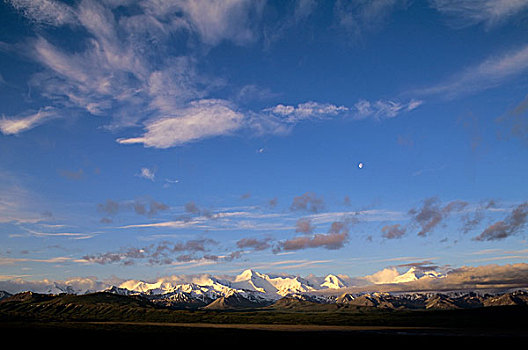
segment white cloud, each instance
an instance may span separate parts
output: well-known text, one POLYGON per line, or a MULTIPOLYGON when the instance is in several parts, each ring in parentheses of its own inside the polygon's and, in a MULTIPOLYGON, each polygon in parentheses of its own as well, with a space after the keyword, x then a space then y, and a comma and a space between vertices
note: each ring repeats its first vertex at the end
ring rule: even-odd
POLYGON ((59 117, 53 108, 49 107, 45 107, 35 113, 21 117, 10 117, 6 118, 4 115, 0 120, 0 131, 5 135, 15 135, 33 128, 39 125, 48 120, 59 117))
POLYGON ((451 24, 457 27, 465 27, 471 25, 482 23, 488 27, 501 24, 527 9, 528 9, 528 0, 430 0, 431 6, 440 12, 451 17, 451 24))
POLYGON ((341 106, 327 103, 308 102, 299 104, 296 106, 279 104, 273 107, 264 109, 264 111, 280 119, 276 121, 289 124, 294 124, 304 120, 324 119, 330 116, 337 116, 341 115, 346 116, 352 115, 355 119, 361 119, 369 117, 377 119, 388 118, 392 118, 403 112, 414 110, 424 102, 422 101, 413 99, 407 103, 390 100, 379 100, 372 102, 365 100, 360 100, 352 107, 341 106))
POLYGON ((282 120, 287 123, 296 123, 302 120, 313 119, 321 119, 330 116, 334 116, 344 112, 348 111, 348 108, 344 106, 339 106, 332 104, 309 101, 305 103, 301 103, 296 106, 279 104, 273 107, 264 109, 264 112, 268 112, 283 118, 282 120))
POLYGON ((334 10, 338 24, 344 28, 356 38, 362 35, 363 32, 375 30, 381 26, 386 19, 395 8, 397 6, 406 4, 406 0, 339 0, 335 2, 334 10))
POLYGON ((132 138, 123 138, 116 140, 122 144, 127 144, 142 143, 147 147, 166 148, 175 146, 209 137, 228 134, 242 127, 244 115, 234 110, 234 107, 226 101, 222 100, 201 100, 191 102, 188 107, 179 111, 175 111, 173 116, 169 116, 158 119, 148 121, 146 124, 146 131, 143 136, 132 138))
POLYGON ((461 95, 475 92, 495 87, 528 71, 528 44, 520 48, 499 56, 489 58, 480 63, 454 75, 449 79, 442 83, 419 91, 415 91, 416 94, 435 95, 442 95, 451 98, 461 95))
POLYGON ((75 24, 76 18, 74 10, 69 6, 59 1, 47 0, 7 0, 13 7, 24 14, 27 18, 39 23, 57 26, 68 24, 75 24))
POLYGON ((393 118, 404 112, 412 111, 420 106, 424 101, 413 99, 406 103, 390 100, 379 100, 371 102, 366 100, 360 100, 354 105, 353 114, 354 118, 358 119, 371 118, 378 119, 393 118))
POLYGON ((200 36, 203 42, 208 44, 215 45, 219 43, 223 40, 229 40, 238 44, 245 44, 255 40, 254 23, 260 19, 266 0, 183 0, 181 1, 176 1, 178 8, 182 10, 190 25, 200 36))
POLYGON ((138 176, 152 181, 155 181, 155 171, 148 168, 141 168, 141 170, 138 176))
POLYGON ((400 275, 396 268, 392 267, 393 268, 386 268, 375 273, 371 275, 365 276, 364 279, 370 282, 375 284, 379 284, 392 283, 396 277, 400 275))
MULTIPOLYGON (((189 54, 175 56, 173 52, 188 52, 188 48, 174 47, 174 34, 193 33, 190 40, 198 39, 201 44, 216 45, 226 40, 239 44, 246 44, 254 40, 258 34, 255 29, 266 1, 232 0, 228 1, 144 0, 137 3, 116 0, 101 2, 85 0, 70 6, 56 7, 56 14, 69 19, 55 20, 55 26, 69 24, 72 20, 88 34, 77 50, 66 50, 57 46, 43 36, 28 40, 25 55, 45 67, 30 80, 31 88, 50 101, 66 115, 81 111, 98 116, 109 116, 106 129, 116 131, 126 128, 144 126, 144 132, 135 138, 128 135, 117 140, 121 144, 142 144, 147 147, 167 148, 212 137, 231 134, 236 131, 250 130, 259 134, 287 134, 298 122, 351 114, 361 118, 370 117, 380 118, 391 117, 418 107, 420 101, 414 101, 408 104, 385 100, 370 103, 363 109, 310 101, 293 106, 280 104, 258 111, 242 111, 233 103, 224 100, 211 98, 214 89, 225 85, 224 80, 199 74, 196 56, 189 54), (118 6, 134 7, 134 11, 115 12, 118 6)), ((52 109, 43 109, 38 113, 21 118, 5 118, 1 121, 0 130, 5 134, 18 134, 54 117, 52 109)), ((27 16, 46 15, 35 10, 37 5, 49 9, 58 2, 41 0, 34 2, 13 0, 11 4, 27 16)), ((301 1, 296 3, 294 16, 305 19, 313 10, 316 4, 312 1, 301 1)), ((260 97, 272 98, 276 96, 262 89, 260 97)), ((254 91, 255 87, 245 89, 244 93, 254 91)))

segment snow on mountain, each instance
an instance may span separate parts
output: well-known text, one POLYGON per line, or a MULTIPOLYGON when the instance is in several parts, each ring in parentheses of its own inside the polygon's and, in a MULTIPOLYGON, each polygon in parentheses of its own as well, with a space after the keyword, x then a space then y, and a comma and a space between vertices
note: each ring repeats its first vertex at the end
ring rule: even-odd
POLYGON ((347 287, 347 286, 343 280, 335 275, 330 274, 325 277, 324 282, 319 286, 322 288, 334 289, 338 289, 347 287))
MULTIPOLYGON (((335 290, 348 287, 342 278, 335 275, 330 274, 323 278, 311 278, 310 281, 297 276, 264 274, 248 268, 240 274, 233 277, 226 277, 222 279, 211 276, 205 275, 190 282, 175 281, 166 279, 160 279, 154 283, 132 280, 121 283, 115 292, 123 294, 125 289, 134 293, 152 296, 169 296, 176 293, 184 293, 190 297, 204 299, 216 299, 222 297, 229 297, 235 295, 250 299, 265 299, 272 300, 291 295, 307 293, 330 289, 335 290)), ((404 274, 393 273, 389 279, 378 280, 377 283, 404 283, 414 281, 423 278, 440 278, 444 276, 434 271, 423 271, 412 267, 404 274)))
POLYGON ((172 294, 176 301, 184 297, 202 300, 214 300, 221 297, 227 297, 235 295, 256 301, 261 299, 270 300, 276 300, 288 295, 299 294, 307 294, 320 291, 331 291, 359 285, 358 282, 379 284, 388 283, 404 283, 427 278, 441 278, 446 276, 434 271, 425 271, 412 267, 406 272, 401 274, 394 269, 386 269, 373 275, 360 278, 352 279, 331 274, 324 277, 318 277, 313 275, 303 278, 293 275, 274 275, 261 273, 250 269, 244 271, 238 275, 217 277, 209 275, 169 276, 152 281, 130 280, 115 282, 103 282, 90 279, 77 279, 73 281, 54 282, 47 281, 34 288, 25 289, 47 294, 83 294, 91 292, 105 291, 123 295, 141 295, 146 296, 150 299, 158 299, 169 298, 172 294))
POLYGON ((415 268, 416 267, 412 267, 406 272, 396 277, 392 282, 393 283, 403 283, 415 281, 419 279, 426 278, 441 278, 445 276, 435 271, 421 271, 415 268))
MULTIPOLYGON (((244 295, 249 298, 277 299, 286 295, 297 293, 303 293, 312 292, 318 290, 311 283, 297 276, 284 276, 280 275, 276 276, 264 274, 249 269, 234 277, 223 279, 219 279, 211 276, 207 277, 203 277, 194 282, 178 284, 168 280, 160 279, 153 283, 135 280, 129 280, 120 284, 115 291, 122 293, 123 289, 146 295, 165 295, 173 293, 183 292, 195 297, 202 296, 213 299, 220 297, 228 297, 235 294, 240 295, 244 295)), ((327 278, 324 288, 336 288, 341 285, 345 285, 337 277, 327 278)))
POLYGON ((446 277, 447 276, 432 270, 425 271, 412 266, 409 270, 402 274, 401 274, 394 268, 390 268, 384 269, 372 275, 366 276, 362 278, 369 282, 376 284, 393 284, 406 283, 416 281, 422 279, 427 279, 431 278, 433 279, 446 277))
POLYGON ((275 276, 264 274, 249 269, 236 276, 232 284, 238 288, 259 292, 263 293, 268 296, 277 298, 294 293, 304 293, 314 291, 316 290, 309 282, 297 276, 275 276))
POLYGON ((174 287, 171 283, 160 280, 154 283, 149 283, 142 281, 133 280, 129 280, 120 284, 119 288, 129 289, 128 290, 141 293, 154 294, 165 294, 174 291, 174 287))

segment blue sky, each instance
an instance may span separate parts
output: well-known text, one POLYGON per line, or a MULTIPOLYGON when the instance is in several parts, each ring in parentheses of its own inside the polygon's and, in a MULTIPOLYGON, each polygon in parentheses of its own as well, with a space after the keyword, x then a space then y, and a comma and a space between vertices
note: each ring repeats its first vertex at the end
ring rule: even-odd
POLYGON ((0 257, 1 279, 63 279, 79 276, 134 278, 197 273, 237 273, 249 267, 266 272, 367 275, 387 267, 419 266, 441 269, 463 266, 524 263, 527 259, 526 225, 528 218, 528 109, 528 0, 488 0, 258 1, 114 0, 98 1, 4 0, 0 5, 0 257))

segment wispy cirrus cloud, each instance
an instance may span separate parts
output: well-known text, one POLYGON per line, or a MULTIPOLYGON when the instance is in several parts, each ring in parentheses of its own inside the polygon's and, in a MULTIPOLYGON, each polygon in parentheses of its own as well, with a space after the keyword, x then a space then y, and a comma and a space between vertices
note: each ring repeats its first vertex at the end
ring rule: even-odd
POLYGON ((415 91, 413 93, 420 96, 427 95, 439 95, 449 98, 453 98, 493 88, 500 85, 525 73, 528 69, 528 45, 523 45, 508 52, 488 58, 483 61, 460 72, 454 74, 445 81, 427 88, 415 91))
MULTIPOLYGON (((70 5, 50 0, 27 1, 23 0, 11 0, 10 4, 32 22, 54 27, 75 28, 83 45, 74 50, 58 45, 51 35, 38 34, 12 49, 37 63, 43 68, 30 79, 30 87, 55 108, 47 107, 36 113, 29 113, 16 117, 4 117, 0 124, 0 131, 5 134, 19 134, 56 117, 62 118, 77 113, 109 117, 105 129, 117 132, 129 127, 144 129, 134 134, 116 138, 119 144, 139 144, 146 147, 163 148, 175 147, 209 138, 245 132, 256 134, 288 134, 299 122, 329 119, 333 117, 351 116, 356 119, 373 118, 377 119, 390 118, 418 107, 421 101, 415 100, 405 103, 389 100, 370 102, 362 100, 352 107, 310 101, 293 105, 279 104, 258 110, 243 110, 235 101, 216 97, 218 89, 229 85, 224 79, 201 73, 199 67, 203 46, 209 48, 226 41, 239 45, 248 45, 259 38, 259 25, 266 2, 237 0, 227 2, 142 0, 135 4, 86 0, 70 5), (178 35, 187 37, 194 44, 175 48, 173 38, 178 35)), ((301 1, 291 8, 293 18, 299 21, 309 15, 317 5, 312 1, 301 1)))
POLYGON ((351 34, 353 39, 361 38, 364 33, 374 31, 383 26, 390 14, 399 6, 406 6, 407 0, 354 0, 350 1, 342 0, 337 0, 334 6, 334 13, 339 26, 346 29, 351 34))
POLYGON ((227 101, 217 100, 201 100, 192 102, 189 106, 179 111, 175 111, 174 115, 170 117, 165 117, 146 122, 146 132, 142 136, 131 138, 121 138, 116 141, 122 144, 128 144, 141 143, 147 147, 164 148, 169 148, 205 138, 229 134, 242 127, 244 119, 243 114, 237 112, 232 104, 227 101))
POLYGON ((54 264, 59 263, 70 262, 74 261, 74 259, 70 257, 63 257, 41 258, 16 258, 0 257, 0 265, 10 265, 27 262, 44 263, 52 263, 54 264))
POLYGON ((31 129, 52 119, 59 118, 60 114, 56 110, 55 108, 49 106, 40 109, 40 110, 34 113, 27 114, 16 116, 12 116, 8 117, 2 116, 0 119, 0 131, 5 135, 16 135, 23 132, 31 129))
POLYGON ((528 10, 528 1, 524 0, 430 0, 431 6, 443 14, 449 17, 449 24, 455 27, 460 28, 478 24, 483 24, 488 28, 502 24, 523 12, 528 10))
POLYGON ((68 24, 76 24, 76 14, 73 8, 68 5, 58 1, 50 0, 5 0, 12 6, 19 11, 23 13, 25 17, 39 24, 44 24, 54 26, 58 26, 68 24))
POLYGON ((310 101, 294 105, 280 104, 266 108, 261 113, 253 113, 248 119, 248 127, 262 134, 270 133, 275 134, 284 134, 289 132, 296 125, 304 121, 320 121, 338 118, 357 120, 369 119, 380 120, 394 118, 404 113, 414 110, 424 103, 422 100, 412 99, 407 102, 402 102, 397 100, 383 99, 372 101, 361 99, 352 106, 348 106, 310 101))

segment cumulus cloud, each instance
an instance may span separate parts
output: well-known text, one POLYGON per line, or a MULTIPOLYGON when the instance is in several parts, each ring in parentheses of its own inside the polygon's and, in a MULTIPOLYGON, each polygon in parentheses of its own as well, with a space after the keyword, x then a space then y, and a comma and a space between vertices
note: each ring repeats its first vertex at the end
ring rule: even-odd
POLYGON ((522 263, 517 264, 499 265, 486 265, 474 267, 472 266, 465 266, 448 270, 445 278, 435 279, 421 279, 415 282, 409 284, 409 288, 418 288, 424 290, 452 290, 461 289, 465 290, 486 289, 506 289, 526 288, 528 279, 528 264, 522 263))
POLYGON ((457 200, 450 202, 442 207, 440 201, 436 198, 428 198, 424 200, 420 208, 412 208, 408 213, 411 217, 413 224, 420 226, 420 231, 418 232, 418 236, 424 236, 428 234, 453 212, 459 212, 469 204, 464 201, 457 200))
POLYGON ((383 236, 384 238, 391 239, 400 238, 405 235, 407 229, 399 224, 396 224, 392 225, 387 225, 382 228, 383 236))
POLYGON ((274 115, 281 117, 283 122, 288 123, 296 123, 302 120, 316 119, 320 119, 340 114, 349 110, 346 106, 339 106, 332 104, 309 101, 305 103, 301 103, 296 106, 279 104, 273 107, 264 109, 264 112, 268 112, 274 115))
POLYGON ((294 197, 290 209, 293 211, 303 211, 318 212, 324 208, 324 203, 323 199, 319 197, 314 193, 310 192, 307 192, 299 196, 294 197))
POLYGON ((295 232, 307 234, 311 234, 313 232, 314 228, 312 225, 311 220, 310 218, 301 218, 297 220, 295 232))
MULTIPOLYGON (((399 276, 400 274, 396 266, 385 268, 371 275, 360 277, 359 280, 366 280, 374 285, 369 286, 361 286, 355 289, 355 291, 385 291, 389 292, 406 291, 429 291, 434 290, 439 291, 446 290, 450 291, 459 290, 471 290, 475 291, 480 289, 501 291, 528 287, 528 264, 520 263, 521 264, 501 265, 465 266, 457 268, 442 268, 445 277, 441 278, 423 278, 413 281, 404 283, 392 284, 395 278, 399 276)), ((422 271, 436 270, 438 266, 425 266, 422 271)), ((397 267, 413 267, 411 263, 397 267)))
POLYGON ((120 263, 124 265, 131 265, 138 261, 148 262, 150 264, 155 264, 162 265, 171 264, 176 261, 189 261, 198 259, 195 254, 202 253, 202 259, 206 256, 212 257, 212 255, 204 253, 209 252, 209 247, 218 244, 216 241, 209 239, 199 239, 195 240, 189 240, 185 242, 163 242, 156 244, 152 244, 146 247, 140 248, 128 248, 117 251, 107 252, 83 256, 79 262, 95 263, 103 265, 114 263, 120 263))
POLYGON ((528 202, 524 202, 513 209, 512 211, 504 220, 498 221, 487 227, 481 234, 474 238, 476 241, 491 241, 502 240, 522 231, 526 224, 528 219, 528 202))
POLYGON ((201 216, 208 218, 218 218, 222 216, 224 214, 218 213, 220 214, 213 214, 210 210, 203 208, 199 207, 194 201, 190 201, 185 204, 184 207, 185 212, 189 214, 201 216))
POLYGON ((258 251, 267 249, 271 247, 270 243, 271 239, 269 238, 260 239, 252 238, 243 238, 239 240, 238 240, 236 244, 238 248, 243 249, 247 248, 251 248, 258 251))
POLYGON ((394 267, 389 267, 391 268, 386 268, 375 273, 371 275, 364 276, 364 279, 372 283, 377 284, 381 284, 392 283, 396 277, 400 275, 399 271, 394 267))
POLYGON ((301 103, 295 106, 280 104, 263 110, 264 114, 253 120, 252 127, 260 127, 262 131, 278 133, 284 133, 290 130, 293 125, 305 120, 323 120, 333 117, 351 117, 357 120, 369 118, 379 120, 389 118, 393 118, 404 112, 409 112, 419 107, 424 101, 413 99, 406 103, 392 100, 378 100, 373 102, 362 99, 351 107, 326 103, 322 103, 311 101, 305 103, 301 103))
POLYGON ((113 200, 109 199, 104 203, 99 203, 97 206, 97 210, 103 213, 110 215, 114 215, 118 213, 120 207, 119 203, 113 200))
POLYGON ((331 223, 330 227, 327 234, 319 234, 305 235, 279 242, 277 246, 274 248, 274 252, 300 250, 310 248, 323 248, 331 250, 341 249, 348 242, 349 234, 349 223, 345 221, 337 221, 331 223))
MULTIPOLYGON (((107 199, 107 201, 103 203, 99 203, 96 210, 103 214, 113 216, 117 215, 120 211, 129 211, 131 210, 140 215, 151 216, 158 214, 159 212, 168 210, 169 206, 161 202, 156 201, 151 199, 150 200, 140 199, 135 200, 131 201, 126 201, 118 202, 111 199, 107 199)), ((111 219, 106 218, 106 222, 111 219)))
POLYGON ((502 138, 507 138, 512 137, 517 138, 522 141, 526 145, 528 145, 528 118, 526 117, 526 113, 528 110, 528 94, 515 108, 504 115, 496 119, 496 122, 499 123, 500 127, 507 130, 500 130, 498 135, 502 138))
POLYGON ((324 248, 332 250, 338 249, 342 248, 348 239, 348 233, 343 232, 343 233, 316 234, 312 236, 308 237, 303 236, 294 238, 281 242, 280 241, 279 250, 289 251, 300 250, 310 248, 324 248))

